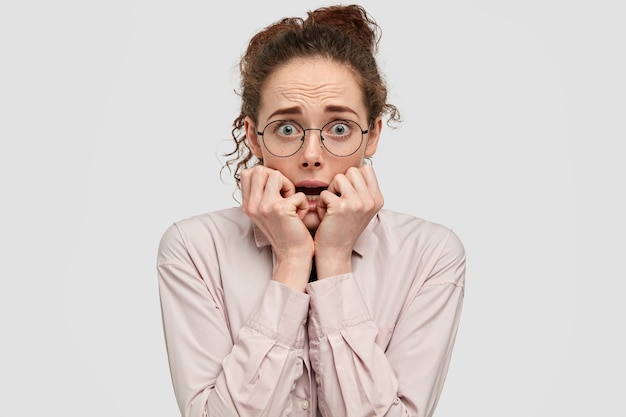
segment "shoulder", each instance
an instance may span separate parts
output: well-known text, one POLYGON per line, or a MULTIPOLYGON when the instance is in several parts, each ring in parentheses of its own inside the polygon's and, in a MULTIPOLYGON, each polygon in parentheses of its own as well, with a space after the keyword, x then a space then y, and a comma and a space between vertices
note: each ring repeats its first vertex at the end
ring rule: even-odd
POLYGON ((239 207, 196 215, 176 221, 167 227, 161 238, 159 245, 159 257, 178 257, 181 251, 187 252, 191 248, 197 248, 209 245, 219 244, 237 236, 246 236, 251 233, 252 223, 239 207))
POLYGON ((204 230, 248 227, 250 223, 249 219, 239 207, 235 207, 201 214, 182 219, 174 222, 170 228, 174 227, 181 231, 181 233, 187 234, 191 234, 200 230, 204 230))
POLYGON ((406 243, 406 240, 421 242, 423 243, 428 242, 432 243, 444 241, 450 241, 454 246, 462 245, 458 236, 454 233, 452 229, 444 225, 434 222, 409 214, 383 209, 378 214, 377 219, 377 223, 374 227, 374 231, 378 233, 385 233, 393 237, 406 243))
POLYGON ((373 229, 380 248, 384 248, 391 253, 401 254, 406 258, 415 260, 422 266, 434 272, 440 268, 448 268, 456 266, 464 269, 466 255, 464 246, 460 238, 450 227, 412 215, 388 210, 381 210, 377 218, 377 223, 373 229))

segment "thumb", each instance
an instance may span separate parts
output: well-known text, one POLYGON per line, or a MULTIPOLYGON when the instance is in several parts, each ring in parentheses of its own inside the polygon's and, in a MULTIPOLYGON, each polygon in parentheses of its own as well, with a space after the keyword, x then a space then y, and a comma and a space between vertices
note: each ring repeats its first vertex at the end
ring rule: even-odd
POLYGON ((296 193, 289 198, 295 200, 293 201, 297 214, 302 220, 309 211, 309 206, 308 201, 306 197, 303 193, 296 193))

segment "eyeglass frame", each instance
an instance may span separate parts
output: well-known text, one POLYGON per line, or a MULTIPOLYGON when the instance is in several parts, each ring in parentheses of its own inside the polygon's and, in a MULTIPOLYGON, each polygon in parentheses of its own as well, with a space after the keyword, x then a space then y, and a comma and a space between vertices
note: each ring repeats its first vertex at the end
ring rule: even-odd
POLYGON ((354 155, 361 147, 363 143, 364 135, 369 133, 369 129, 363 130, 359 123, 353 120, 347 119, 336 119, 328 122, 321 127, 323 128, 305 128, 296 121, 287 119, 281 119, 268 122, 263 129, 263 131, 256 131, 257 135, 261 136, 264 145, 268 152, 274 156, 280 158, 285 158, 293 156, 300 151, 304 145, 307 131, 318 130, 320 134, 319 137, 319 141, 322 147, 331 154, 338 157, 348 157, 354 155), (346 155, 338 155, 334 153, 325 146, 324 141, 325 140, 322 134, 323 129, 330 124, 340 121, 355 123, 354 124, 358 127, 362 134, 360 143, 359 144, 354 151, 346 155), (287 122, 295 124, 302 130, 303 134, 301 138, 299 139, 301 143, 299 147, 291 154, 282 156, 281 155, 277 155, 270 150, 265 143, 264 133, 268 126, 278 122, 287 122))

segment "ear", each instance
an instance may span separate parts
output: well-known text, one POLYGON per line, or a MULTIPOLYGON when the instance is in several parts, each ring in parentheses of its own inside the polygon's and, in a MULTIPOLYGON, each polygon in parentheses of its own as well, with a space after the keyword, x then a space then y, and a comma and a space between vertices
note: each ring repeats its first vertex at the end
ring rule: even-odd
POLYGON ((365 151, 365 157, 372 157, 377 149, 378 143, 382 128, 382 117, 377 117, 372 125, 369 130, 367 137, 367 141, 365 151))
POLYGON ((252 119, 247 115, 244 122, 245 126, 246 139, 249 147, 251 151, 257 158, 262 159, 262 148, 259 142, 259 136, 257 133, 256 125, 252 119))

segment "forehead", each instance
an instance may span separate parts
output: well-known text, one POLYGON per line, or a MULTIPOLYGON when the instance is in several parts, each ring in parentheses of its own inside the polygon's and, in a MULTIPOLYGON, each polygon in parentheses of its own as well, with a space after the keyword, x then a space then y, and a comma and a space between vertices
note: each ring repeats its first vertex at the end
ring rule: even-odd
POLYGON ((357 76, 349 67, 327 59, 317 58, 300 58, 292 60, 278 68, 267 78, 261 91, 261 100, 259 112, 259 118, 263 120, 281 109, 289 109, 290 113, 299 113, 305 116, 315 116, 330 112, 337 112, 337 109, 345 108, 364 118, 366 117, 362 90, 357 76))

